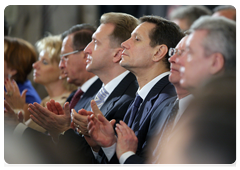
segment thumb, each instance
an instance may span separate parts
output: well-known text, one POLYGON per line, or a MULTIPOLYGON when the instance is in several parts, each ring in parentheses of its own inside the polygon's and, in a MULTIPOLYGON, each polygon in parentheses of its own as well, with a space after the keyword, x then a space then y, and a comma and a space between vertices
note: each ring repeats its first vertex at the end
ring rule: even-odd
POLYGON ((101 111, 99 109, 95 101, 93 99, 91 102, 91 107, 93 112, 96 117, 97 117, 98 114, 103 115, 101 111))
POLYGON ((73 118, 73 115, 78 113, 74 110, 76 109, 71 109, 71 113, 72 111, 71 116, 71 121, 72 119, 71 124, 71 128, 73 129, 77 128, 74 126, 73 118))
POLYGON ((66 116, 70 116, 70 111, 69 102, 66 102, 64 105, 64 111, 66 116))
POLYGON ((97 116, 98 120, 104 124, 106 124, 110 122, 102 115, 98 114, 97 116))
POLYGON ((24 116, 21 110, 20 112, 19 110, 18 114, 18 118, 19 122, 23 122, 24 116))
POLYGON ((25 102, 26 98, 26 94, 28 90, 26 89, 24 90, 23 91, 21 95, 21 98, 24 99, 25 102))
POLYGON ((115 118, 114 120, 113 118, 110 122, 110 123, 112 126, 113 128, 114 126, 114 125, 116 122, 115 118))

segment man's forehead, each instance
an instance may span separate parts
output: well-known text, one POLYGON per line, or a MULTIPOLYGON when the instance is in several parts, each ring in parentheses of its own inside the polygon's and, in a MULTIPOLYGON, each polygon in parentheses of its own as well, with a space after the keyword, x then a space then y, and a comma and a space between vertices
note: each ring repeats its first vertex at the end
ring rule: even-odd
POLYGON ((64 38, 63 41, 62 45, 61 52, 68 51, 73 49, 72 46, 72 42, 70 37, 68 36, 64 38))
POLYGON ((192 46, 193 45, 202 44, 202 42, 205 36, 207 35, 208 31, 206 30, 196 30, 192 32, 188 37, 186 43, 186 47, 192 46))
POLYGON ((133 31, 131 35, 137 35, 142 36, 146 35, 147 36, 149 35, 149 31, 153 29, 151 28, 153 28, 156 26, 152 23, 146 22, 142 22, 144 23, 139 24, 133 31))
POLYGON ((186 47, 186 43, 188 36, 188 35, 184 37, 183 37, 177 46, 177 48, 182 49, 184 49, 186 47))

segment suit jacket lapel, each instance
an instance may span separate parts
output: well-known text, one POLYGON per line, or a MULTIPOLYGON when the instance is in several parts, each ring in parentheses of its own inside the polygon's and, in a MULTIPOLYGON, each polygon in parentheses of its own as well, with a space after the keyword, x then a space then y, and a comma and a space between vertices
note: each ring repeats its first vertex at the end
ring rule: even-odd
POLYGON ((147 119, 145 119, 152 111, 156 109, 156 107, 164 100, 162 100, 164 96, 161 96, 161 98, 158 98, 160 94, 161 95, 165 95, 161 93, 165 86, 169 84, 170 83, 168 79, 168 75, 167 75, 157 82, 150 91, 144 101, 139 111, 139 113, 136 119, 139 121, 139 128, 143 122, 147 119))
POLYGON ((121 97, 124 93, 125 94, 126 89, 130 86, 133 81, 136 81, 136 77, 131 73, 128 73, 124 78, 117 86, 110 95, 107 99, 106 101, 103 105, 101 109, 101 110, 105 116, 106 117, 110 111, 111 111, 115 104, 121 97))
POLYGON ((78 102, 74 108, 77 112, 78 110, 83 108, 87 110, 87 109, 90 105, 90 102, 93 96, 95 96, 95 95, 101 87, 102 85, 102 83, 100 79, 97 79, 89 88, 83 95, 81 99, 78 102))

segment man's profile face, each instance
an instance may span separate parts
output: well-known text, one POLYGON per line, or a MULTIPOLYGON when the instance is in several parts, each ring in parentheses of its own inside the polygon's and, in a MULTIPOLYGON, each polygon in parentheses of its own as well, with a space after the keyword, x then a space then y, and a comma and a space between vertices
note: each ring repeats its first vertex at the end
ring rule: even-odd
POLYGON ((111 35, 115 27, 113 24, 109 23, 105 24, 102 24, 98 27, 96 31, 93 35, 92 37, 92 41, 88 44, 84 51, 85 54, 87 54, 87 65, 86 67, 87 71, 91 72, 97 75, 100 72, 104 69, 106 69, 108 65, 112 63, 112 58, 114 55, 114 47, 113 49, 110 45, 111 43, 109 34, 110 35, 111 35))
MULTIPOLYGON (((84 83, 84 82, 86 78, 86 55, 82 52, 84 51, 80 51, 80 52, 66 56, 65 58, 67 58, 66 60, 62 59, 59 64, 59 66, 64 72, 67 77, 67 81, 70 83, 74 83, 74 84, 79 86, 84 83)), ((61 50, 61 54, 65 54, 74 51, 72 43, 73 35, 69 35, 65 38, 64 38, 61 50)))
POLYGON ((154 56, 154 51, 150 44, 149 32, 155 27, 155 24, 146 22, 145 22, 136 27, 135 29, 132 33, 130 38, 129 39, 122 43, 122 48, 123 46, 124 50, 122 53, 122 60, 120 61, 120 65, 134 73, 135 72, 139 69, 145 70, 144 69, 144 68, 148 68, 150 66, 152 62, 152 56, 154 56))
POLYGON ((188 36, 184 36, 186 37, 183 37, 181 41, 178 44, 175 49, 178 51, 172 56, 168 59, 170 63, 170 70, 169 81, 173 84, 179 84, 180 82, 181 77, 180 74, 180 69, 181 65, 175 61, 177 60, 177 59, 183 55, 185 51, 186 41, 188 36))
POLYGON ((208 34, 205 30, 197 30, 188 36, 188 38, 186 42, 186 52, 182 56, 177 59, 177 63, 181 65, 180 71, 181 73, 181 78, 180 83, 183 88, 190 89, 195 88, 197 87, 207 79, 210 75, 209 71, 211 67, 211 63, 210 59, 212 58, 205 56, 205 52, 202 44, 203 44, 204 37, 208 34))

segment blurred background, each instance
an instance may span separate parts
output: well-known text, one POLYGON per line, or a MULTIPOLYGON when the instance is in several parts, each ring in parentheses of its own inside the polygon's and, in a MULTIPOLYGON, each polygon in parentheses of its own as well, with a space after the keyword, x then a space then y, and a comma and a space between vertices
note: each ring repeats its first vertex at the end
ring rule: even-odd
MULTIPOLYGON (((50 33, 54 35, 60 34, 62 33, 74 25, 82 23, 89 23, 98 26, 100 17, 103 13, 110 12, 122 12, 130 14, 138 18, 144 15, 157 15, 169 19, 169 16, 172 11, 181 6, 177 5, 66 5, 68 6, 62 5, 10 5, 5 8, 4 13, 4 27, 6 27, 8 31, 8 36, 16 37, 24 39, 28 41, 34 45, 37 41, 50 33)), ((42 99, 47 96, 47 93, 42 85, 34 83, 32 80, 32 74, 30 74, 29 78, 42 99)), ((207 5, 205 6, 211 10, 218 5, 207 5)))

